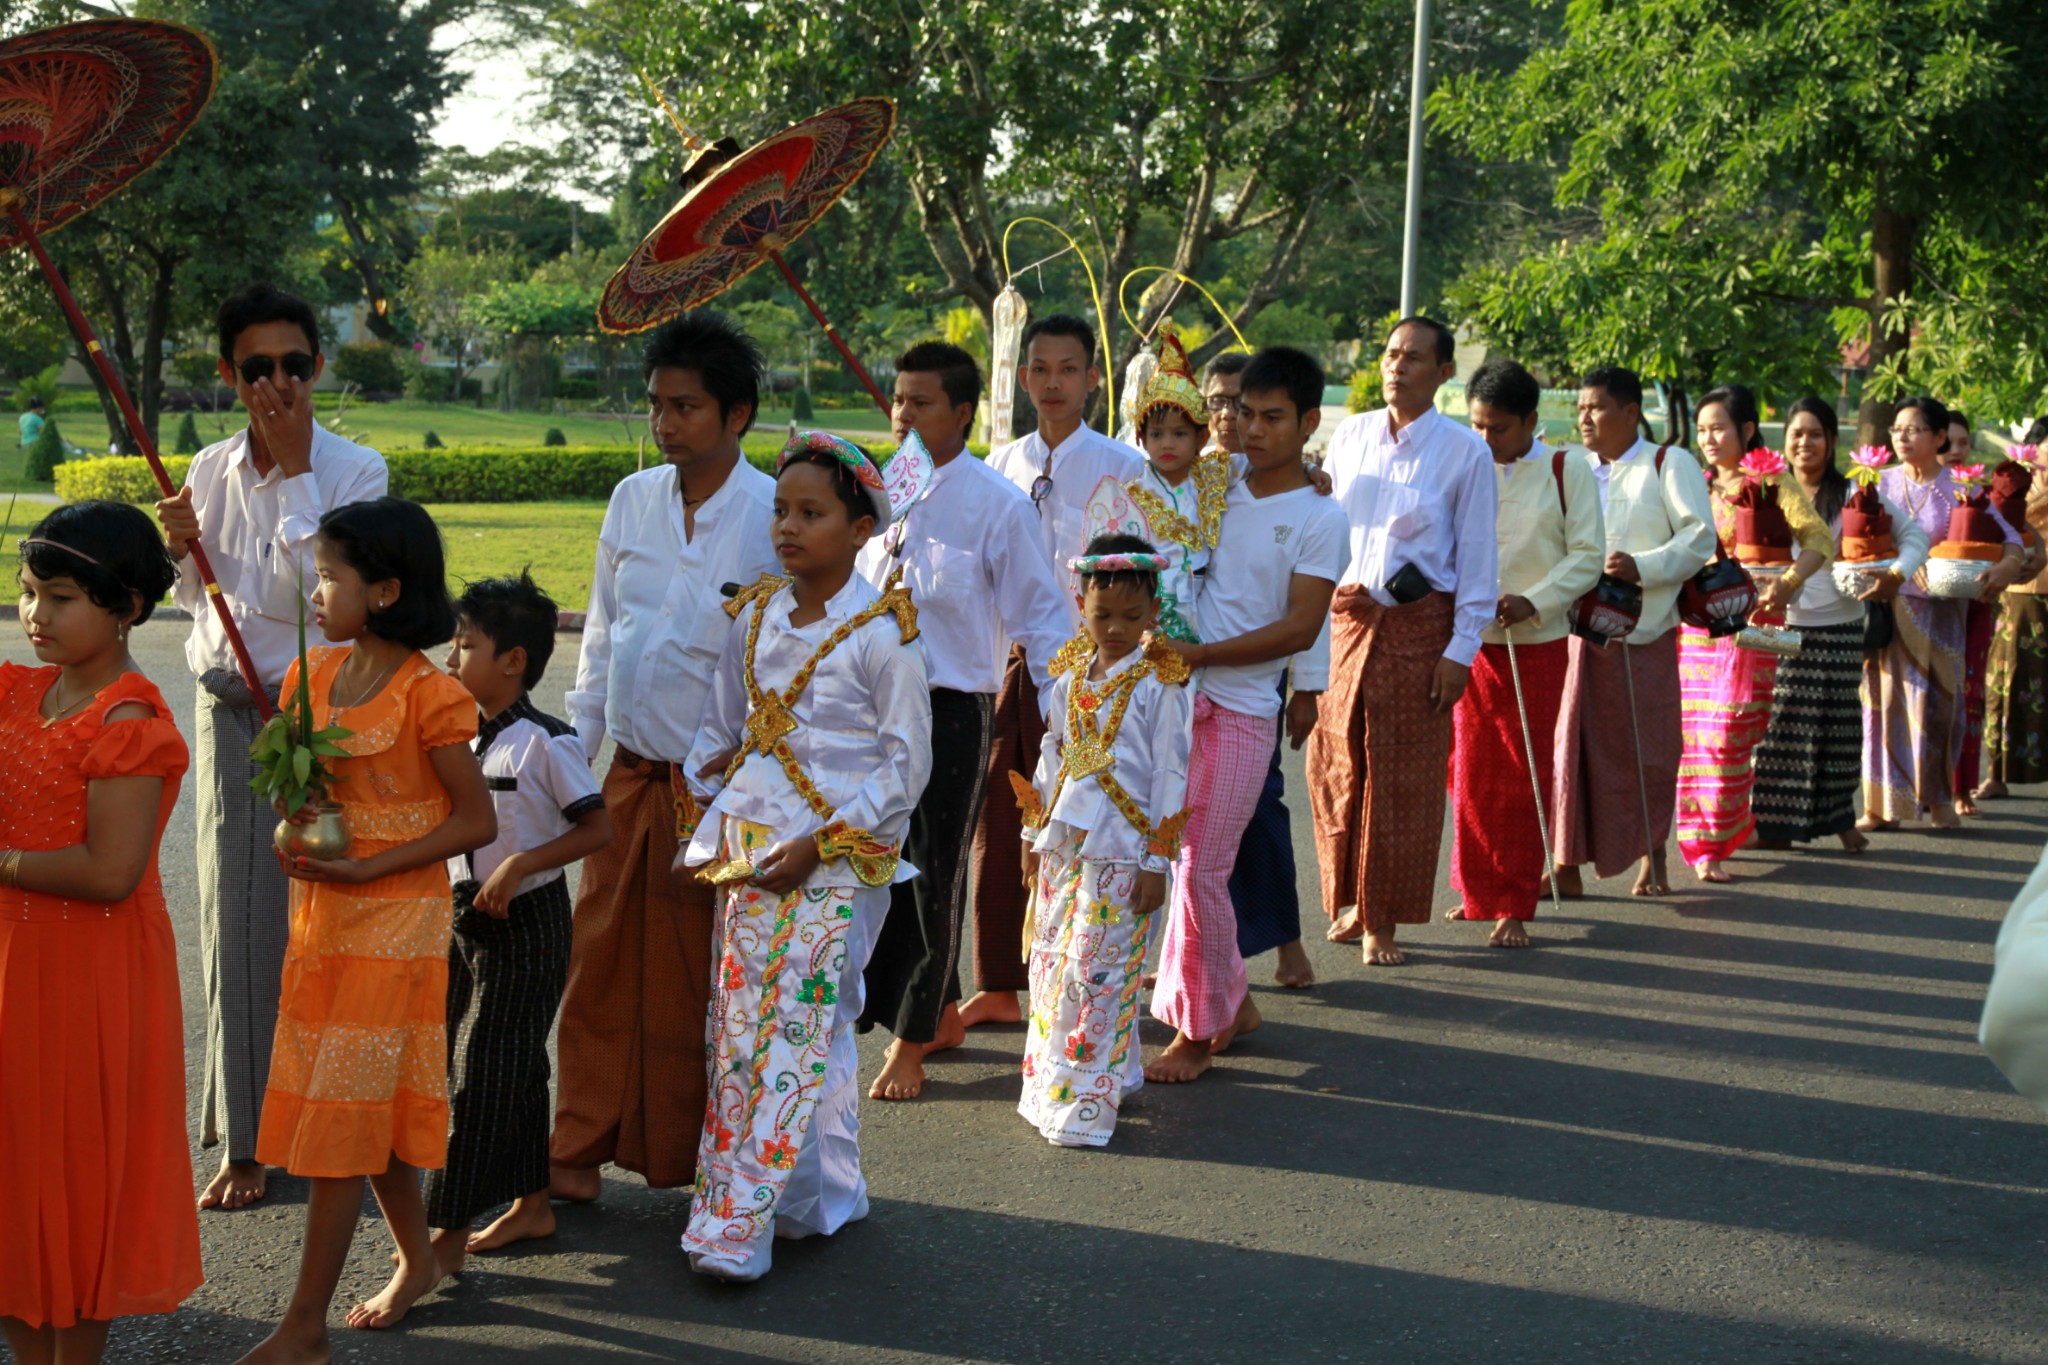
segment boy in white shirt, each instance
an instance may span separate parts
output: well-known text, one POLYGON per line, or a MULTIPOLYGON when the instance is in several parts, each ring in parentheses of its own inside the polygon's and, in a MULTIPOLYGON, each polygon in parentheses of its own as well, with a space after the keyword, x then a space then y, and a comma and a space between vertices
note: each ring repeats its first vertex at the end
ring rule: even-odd
POLYGON ((565 867, 608 845, 613 829, 576 729, 534 706, 528 690, 543 677, 553 648, 559 610, 524 571, 519 577, 471 582, 456 603, 458 625, 447 667, 476 699, 481 716, 476 748, 497 817, 497 840, 447 863, 456 913, 450 949, 447 1018, 451 1128, 446 1167, 425 1172, 424 1200, 442 1274, 459 1271, 467 1253, 551 1235, 556 1226, 549 1199, 550 1071, 547 1044, 569 969, 572 930, 565 867), (484 1210, 509 1202, 512 1207, 473 1237, 469 1227, 484 1210))
MULTIPOLYGON (((862 549, 858 570, 879 590, 898 572, 916 604, 931 681, 933 772, 910 825, 904 855, 920 867, 919 877, 896 886, 866 974, 867 1003, 858 1025, 864 1032, 879 1023, 895 1036, 868 1092, 871 1099, 909 1100, 922 1093, 926 1057, 963 1041, 958 966, 974 836, 985 803, 997 703, 1014 640, 1036 678, 1050 688, 1050 660, 1068 638, 1069 605, 1044 549, 1039 519, 1026 494, 965 449, 983 383, 972 356, 955 346, 933 340, 914 345, 898 359, 892 422, 898 443, 917 435, 937 469, 926 495, 862 549)), ((1026 694, 1022 709, 1036 716, 1040 695, 1026 694)))
MULTIPOLYGON (((1315 492, 1302 462, 1303 448, 1319 422, 1324 373, 1311 356, 1280 346, 1260 352, 1244 371, 1240 408, 1249 473, 1232 493, 1198 604, 1201 644, 1168 640, 1197 673, 1188 806, 1153 1014, 1176 1029, 1174 1041, 1144 1070, 1148 1081, 1191 1082, 1209 1069, 1212 1056, 1261 1021, 1249 997, 1228 884, 1240 843, 1264 785, 1282 706, 1277 683, 1290 658, 1314 647, 1328 616, 1330 598, 1349 558, 1348 523, 1338 503, 1315 492)), ((1298 689, 1286 708, 1290 735, 1298 744, 1315 726, 1317 695, 1298 689)))
POLYGON ((575 685, 564 701, 593 761, 609 736, 615 752, 601 785, 616 832, 610 846, 590 858, 578 893, 570 974, 561 1009, 552 1189, 556 1198, 592 1201, 603 1191, 599 1167, 608 1161, 642 1174, 653 1188, 685 1187, 695 1179, 696 1133, 704 1109, 703 1028, 711 981, 713 909, 709 888, 674 873, 681 786, 676 769, 695 739, 729 625, 722 585, 751 583, 776 563, 769 531, 774 480, 745 461, 740 444, 756 413, 762 357, 753 340, 720 314, 697 310, 651 331, 643 358, 650 432, 664 463, 625 477, 613 490, 600 533, 575 685))

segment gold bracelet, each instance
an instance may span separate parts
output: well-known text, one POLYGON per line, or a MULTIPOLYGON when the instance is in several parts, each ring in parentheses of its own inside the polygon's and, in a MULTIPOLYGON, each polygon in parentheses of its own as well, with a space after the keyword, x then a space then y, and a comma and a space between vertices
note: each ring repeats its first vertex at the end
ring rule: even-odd
POLYGON ((24 852, 18 848, 0 853, 0 885, 11 887, 18 886, 18 874, 20 861, 24 852))

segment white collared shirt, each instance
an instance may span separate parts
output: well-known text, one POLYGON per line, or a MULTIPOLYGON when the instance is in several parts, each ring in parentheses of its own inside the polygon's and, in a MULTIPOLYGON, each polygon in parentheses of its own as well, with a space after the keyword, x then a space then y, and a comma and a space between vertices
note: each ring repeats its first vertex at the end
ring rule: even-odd
MULTIPOLYGON (((1136 684, 1112 746, 1112 774, 1154 828, 1184 809, 1192 730, 1192 687, 1162 682, 1155 673, 1136 684)), ((1146 871, 1166 871, 1173 858, 1150 853, 1147 840, 1112 803, 1095 776, 1068 776, 1055 801, 1052 790, 1067 730, 1067 706, 1075 685, 1072 674, 1062 674, 1054 683, 1048 725, 1033 779, 1041 799, 1051 801, 1046 826, 1035 835, 1025 830, 1025 838, 1042 851, 1057 846, 1067 829, 1081 831, 1079 857, 1105 862, 1137 862, 1146 871)), ((1144 658, 1143 650, 1134 650, 1106 670, 1104 678, 1091 685, 1096 692, 1144 658)), ((1106 725, 1106 711, 1096 718, 1106 725)))
MULTIPOLYGON (((1051 492, 1038 507, 1040 530, 1047 555, 1057 574, 1066 574, 1068 562, 1084 553, 1087 537, 1085 506, 1102 477, 1111 477, 1121 484, 1138 477, 1145 463, 1141 454, 1133 448, 1082 424, 1050 454, 1051 492)), ((1032 485, 1048 471, 1048 449, 1042 436, 1037 431, 993 451, 988 461, 991 467, 1029 495, 1032 485)), ((1067 597, 1067 636, 1079 633, 1079 608, 1067 597)))
POLYGON ((1381 409, 1349 417, 1333 432, 1324 464, 1332 479, 1332 493, 1350 521, 1351 558, 1342 584, 1361 584, 1382 607, 1396 605, 1384 585, 1411 563, 1435 590, 1454 594, 1453 637, 1443 657, 1468 667, 1476 656, 1485 626, 1495 615, 1497 575, 1497 491, 1490 450, 1481 437, 1432 408, 1396 433, 1391 428, 1391 410, 1381 409))
POLYGON ((690 751, 729 626, 722 586, 751 584, 778 564, 770 534, 775 480, 741 459, 719 489, 694 509, 694 536, 687 535, 676 469, 666 465, 629 475, 614 488, 600 534, 575 686, 565 697, 567 711, 593 761, 607 732, 616 743, 646 759, 676 762, 690 751))
MULTIPOLYGON (((267 692, 274 697, 289 665, 296 659, 300 601, 306 601, 305 620, 312 621, 311 593, 317 582, 310 547, 322 515, 339 507, 384 496, 389 482, 382 455, 330 432, 315 421, 310 473, 289 478, 275 465, 266 475, 256 473, 246 429, 197 453, 185 477, 200 524, 200 539, 267 692)), ((233 673, 238 665, 190 554, 181 562, 173 600, 193 618, 185 655, 195 677, 217 668, 233 673)))
MULTIPOLYGON (((452 884, 470 880, 480 887, 513 855, 542 847, 567 833, 584 813, 603 807, 603 796, 574 727, 539 710, 526 695, 497 715, 480 721, 475 746, 496 816, 498 835, 488 846, 448 859, 447 872, 452 884)), ((564 876, 565 868, 554 868, 520 879, 514 895, 524 894, 564 876)))
MULTIPOLYGON (((1565 453, 1560 466, 1553 451, 1539 440, 1524 456, 1509 465, 1493 464, 1498 486, 1498 594, 1522 596, 1535 608, 1535 617, 1513 628, 1513 643, 1534 644, 1563 639, 1569 632, 1569 607, 1598 581, 1606 551, 1602 512, 1594 478, 1583 459, 1565 453)), ((1490 623, 1482 634, 1486 644, 1504 644, 1511 637, 1490 623)))
MULTIPOLYGON (((1285 617, 1293 577, 1298 574, 1340 583, 1350 554, 1348 522, 1339 503, 1307 486, 1262 498, 1254 496, 1247 484, 1231 489, 1216 548, 1201 586, 1197 626, 1205 644, 1214 644, 1270 626, 1285 617)), ((1261 664, 1206 667, 1195 676, 1196 689, 1223 708, 1257 717, 1277 716, 1283 705, 1277 685, 1290 660, 1284 656, 1261 664)), ((1316 643, 1293 659, 1295 691, 1322 691, 1328 686, 1328 618, 1316 643)))
MULTIPOLYGON (((775 757, 752 751, 728 784, 717 772, 705 778, 702 769, 741 747, 750 708, 745 683, 746 638, 756 609, 750 603, 732 621, 686 770, 692 790, 707 804, 684 861, 692 867, 722 857, 722 816, 763 824, 778 844, 842 821, 886 844, 900 845, 929 777, 932 760, 929 686, 924 653, 917 641, 904 642, 894 613, 875 616, 825 655, 790 711, 797 727, 785 737, 798 763, 834 811, 830 820, 818 816, 775 757)), ((827 638, 880 595, 856 573, 828 602, 821 620, 798 628, 789 622, 797 601, 788 584, 769 597, 755 649, 755 681, 762 690, 784 691, 827 638)), ((842 862, 820 863, 805 886, 849 886, 852 875, 842 862)), ((908 881, 918 869, 900 860, 893 880, 908 881)))
POLYGON ((1682 584, 1712 557, 1718 539, 1705 475, 1698 460, 1680 446, 1667 446, 1660 474, 1654 444, 1641 440, 1605 469, 1598 456, 1589 451, 1584 457, 1604 486, 1603 521, 1607 551, 1627 553, 1635 560, 1644 599, 1638 629, 1627 637, 1630 644, 1647 644, 1673 629, 1678 623, 1677 600, 1682 584))
POLYGON ((859 573, 878 589, 899 564, 916 606, 932 687, 987 694, 1000 693, 1012 642, 1022 646, 1034 677, 1040 681, 1041 710, 1050 696, 1049 659, 1070 637, 1064 569, 1056 571, 1047 559, 1035 511, 1028 497, 979 459, 962 452, 938 469, 929 490, 903 520, 901 552, 891 557, 882 532, 871 538, 858 560, 859 573))

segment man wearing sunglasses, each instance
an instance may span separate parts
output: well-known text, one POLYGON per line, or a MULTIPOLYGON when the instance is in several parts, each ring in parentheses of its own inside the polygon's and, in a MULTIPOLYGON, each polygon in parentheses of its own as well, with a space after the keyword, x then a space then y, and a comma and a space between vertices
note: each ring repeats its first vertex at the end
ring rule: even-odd
POLYGON ((156 505, 170 551, 181 565, 174 600, 193 617, 185 653, 198 682, 195 751, 202 964, 207 1004, 206 1060, 201 1111, 202 1144, 224 1146, 222 1167, 199 1200, 201 1208, 238 1209, 263 1198, 266 1172, 255 1159, 255 1142, 269 1065, 287 934, 288 885, 269 843, 276 814, 248 788, 248 751, 262 722, 189 555, 194 541, 204 544, 259 676, 273 698, 296 651, 300 606, 315 583, 310 546, 322 515, 334 508, 384 495, 388 477, 383 457, 321 428, 314 417, 311 387, 322 371, 317 316, 307 302, 267 284, 252 284, 226 298, 218 315, 219 373, 248 413, 248 426, 195 455, 182 490, 156 505))

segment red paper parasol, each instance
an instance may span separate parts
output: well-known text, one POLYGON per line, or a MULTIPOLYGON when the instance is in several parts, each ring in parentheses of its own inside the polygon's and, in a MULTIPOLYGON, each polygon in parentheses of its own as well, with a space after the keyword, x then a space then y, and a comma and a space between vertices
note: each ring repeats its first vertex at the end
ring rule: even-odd
POLYGON ((699 157, 689 173, 697 181, 609 280, 597 312, 601 328, 612 333, 636 333, 712 300, 768 260, 776 266, 886 414, 889 403, 781 256, 866 171, 893 131, 895 106, 888 98, 867 97, 824 111, 727 158, 718 147, 699 157))
MULTIPOLYGON (((165 23, 121 19, 85 22, 28 33, 0 43, 0 206, 5 212, 0 249, 25 243, 36 257, 78 339, 106 385, 166 497, 176 492, 134 403, 39 237, 100 204, 174 148, 211 100, 218 77, 217 58, 208 39, 188 28, 165 23)), ((243 675, 264 715, 272 706, 233 620, 201 544, 189 547, 243 675)))

